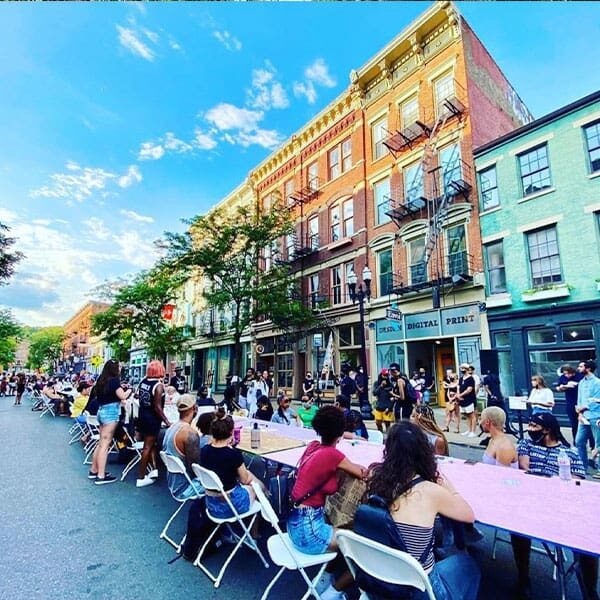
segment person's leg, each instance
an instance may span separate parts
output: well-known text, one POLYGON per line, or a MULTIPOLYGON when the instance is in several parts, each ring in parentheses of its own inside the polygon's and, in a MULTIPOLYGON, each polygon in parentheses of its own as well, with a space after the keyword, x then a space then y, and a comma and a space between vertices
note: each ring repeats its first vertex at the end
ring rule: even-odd
POLYGON ((581 576, 581 583, 583 588, 582 593, 583 597, 587 600, 598 600, 597 583, 598 585, 598 557, 580 553, 574 552, 574 558, 578 563, 581 576))
POLYGON ((456 598, 462 600, 476 600, 478 595, 480 580, 481 576, 479 567, 473 558, 465 552, 459 552, 448 557, 436 563, 429 576, 436 600, 450 600, 456 598))
POLYGON ((575 441, 575 445, 579 454, 579 455, 585 470, 588 465, 587 444, 588 439, 591 433, 591 426, 580 423, 579 424, 575 441))
POLYGON ((383 421, 381 420, 376 420, 375 422, 378 430, 383 433, 383 421))
POLYGON ((456 403, 455 409, 454 411, 456 419, 456 433, 460 433, 461 416, 460 407, 457 401, 456 403))
POLYGON ((117 422, 113 422, 100 426, 100 440, 94 452, 94 457, 92 465, 92 472, 97 473, 98 479, 103 479, 105 476, 106 467, 108 452, 117 426, 117 422))
POLYGON ((152 452, 156 441, 156 437, 151 435, 144 435, 144 446, 142 452, 142 456, 139 465, 138 475, 138 479, 143 479, 146 477, 148 464, 151 458, 152 452))
POLYGON ((529 569, 530 559, 531 539, 526 537, 520 536, 515 534, 511 534, 511 544, 513 549, 513 553, 518 574, 518 581, 519 587, 529 586, 529 569))
POLYGON ((573 443, 575 443, 578 427, 578 421, 577 414, 575 408, 575 404, 569 402, 566 406, 566 410, 569 420, 573 439, 573 443))

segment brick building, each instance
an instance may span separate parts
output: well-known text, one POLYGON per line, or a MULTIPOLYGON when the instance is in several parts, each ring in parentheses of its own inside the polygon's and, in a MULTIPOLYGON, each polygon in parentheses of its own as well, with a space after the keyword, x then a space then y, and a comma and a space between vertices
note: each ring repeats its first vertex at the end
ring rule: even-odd
MULTIPOLYGON (((575 366, 579 361, 599 356, 600 350, 600 92, 596 92, 534 121, 475 150, 475 160, 479 183, 480 221, 487 276, 486 299, 489 327, 505 395, 529 390, 531 375, 541 374, 550 385, 557 380, 557 370, 564 364, 575 366)), ((562 393, 557 395, 557 411, 564 412, 562 393)))
POLYGON ((366 308, 368 367, 373 372, 395 359, 407 372, 423 365, 441 379, 444 368, 466 361, 478 364, 481 342, 488 343, 485 315, 480 309, 485 296, 472 152, 474 148, 531 120, 530 114, 478 38, 450 2, 434 4, 367 63, 351 73, 349 87, 248 175, 260 209, 268 211, 274 196, 283 197, 297 220, 296 233, 282 241, 284 257, 291 262, 306 299, 328 319, 329 327, 298 342, 276 335, 267 324, 257 324, 253 343, 262 351, 253 358, 260 367, 273 367, 277 385, 298 393, 304 370, 318 371, 330 333, 335 341, 334 371, 338 372, 342 361, 361 364, 361 332, 358 307, 350 301, 348 282, 371 272, 371 299, 366 308), (386 319, 388 308, 394 308, 395 320, 386 319))

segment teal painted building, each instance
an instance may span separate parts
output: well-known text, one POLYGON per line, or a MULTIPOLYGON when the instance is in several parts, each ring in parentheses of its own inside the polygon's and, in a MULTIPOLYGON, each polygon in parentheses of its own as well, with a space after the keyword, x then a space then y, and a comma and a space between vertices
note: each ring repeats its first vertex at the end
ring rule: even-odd
MULTIPOLYGON (((541 373, 550 386, 558 379, 557 371, 563 363, 576 366, 579 361, 600 356, 600 92, 596 92, 476 149, 474 153, 478 181, 480 220, 486 278, 486 304, 492 352, 490 358, 495 369, 495 356, 505 396, 529 390, 530 376, 541 373)), ((564 414, 564 398, 555 391, 556 412, 564 414)))

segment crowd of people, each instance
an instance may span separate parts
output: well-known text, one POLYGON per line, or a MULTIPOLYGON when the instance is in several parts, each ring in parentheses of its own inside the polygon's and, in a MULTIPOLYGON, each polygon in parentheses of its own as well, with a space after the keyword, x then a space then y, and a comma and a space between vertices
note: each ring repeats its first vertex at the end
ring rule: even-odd
MULTIPOLYGON (((227 381, 233 387, 220 404, 210 396, 210 391, 203 385, 196 396, 188 393, 180 371, 168 380, 163 363, 155 359, 148 364, 145 376, 135 390, 122 381, 119 363, 109 359, 96 380, 90 378, 16 377, 15 396, 22 385, 39 391, 55 404, 57 414, 67 414, 83 423, 88 415, 95 415, 100 433, 87 476, 98 486, 118 480, 107 471, 107 459, 115 433, 133 397, 139 408, 132 438, 143 442, 136 486, 145 488, 159 478, 158 448, 183 460, 188 476, 167 472, 167 483, 174 497, 185 499, 205 493, 191 466, 197 463, 217 474, 232 505, 240 513, 246 512, 255 498, 252 482, 265 483, 252 472, 236 443, 233 415, 238 414, 283 425, 312 428, 319 437, 304 450, 291 493, 287 531, 294 546, 307 555, 338 551, 334 528, 325 516, 326 499, 338 490, 341 473, 366 481, 370 506, 381 519, 389 519, 393 526, 374 531, 361 507, 357 507, 355 529, 360 532, 371 531, 373 538, 410 554, 423 566, 438 599, 476 599, 480 577, 479 567, 467 551, 464 534, 476 519, 471 508, 437 468, 436 457, 450 455, 446 434, 454 421, 458 433, 463 415, 468 423, 467 435, 475 434, 476 424, 490 437, 481 461, 499 468, 521 469, 538 476, 557 476, 566 455, 571 478, 583 479, 595 460, 588 456, 587 443, 600 444, 600 380, 595 375, 596 364, 590 360, 580 363, 577 370, 565 365, 555 390, 565 393, 569 414, 577 417, 572 425, 576 448, 569 446, 552 411, 555 399, 541 376, 533 376, 526 438, 519 441, 506 433, 507 414, 497 378, 489 373, 480 379, 469 364, 460 365, 460 375, 449 370, 441 384, 446 397, 446 423, 441 428, 429 403, 435 384, 424 369, 407 378, 396 362, 380 372, 371 389, 376 427, 386 434, 383 462, 366 468, 350 461, 337 447, 341 439, 369 439, 361 411, 352 409, 351 395, 360 399, 361 390, 343 379, 357 379, 345 372, 333 404, 322 404, 311 374, 307 374, 299 407, 295 410, 286 392, 280 391, 272 404, 273 383, 269 372, 249 369, 243 381, 227 381), (488 405, 477 418, 477 396, 481 385, 485 391, 488 405), (439 530, 453 532, 450 552, 447 535, 439 536, 439 530), (75 388, 78 393, 71 395, 63 391, 75 388)), ((355 582, 341 561, 333 561, 317 586, 322 600, 340 599, 355 582)), ((511 540, 518 577, 516 597, 531 598, 529 571, 531 539, 513 534, 511 540)), ((596 597, 598 558, 575 553, 587 599, 596 597)), ((204 509, 217 518, 232 517, 230 505, 220 493, 206 492, 204 509)), ((381 583, 371 582, 376 592, 381 583)))

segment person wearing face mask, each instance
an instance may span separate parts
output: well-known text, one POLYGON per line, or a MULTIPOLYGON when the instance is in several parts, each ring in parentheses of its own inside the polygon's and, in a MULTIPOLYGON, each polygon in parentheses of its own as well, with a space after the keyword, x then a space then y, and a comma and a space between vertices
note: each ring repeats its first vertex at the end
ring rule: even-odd
POLYGON ((317 411, 318 411, 318 407, 314 405, 313 398, 307 395, 303 395, 301 399, 301 407, 298 409, 297 414, 304 428, 312 428, 312 422, 317 411))
POLYGON ((197 414, 196 400, 192 394, 183 394, 177 400, 176 404, 179 415, 179 420, 170 426, 164 435, 163 448, 166 453, 179 458, 183 461, 192 482, 191 486, 183 474, 167 473, 167 482, 172 495, 182 500, 203 492, 204 490, 192 471, 192 464, 200 462, 200 451, 201 447, 199 434, 191 425, 197 414))
MULTIPOLYGON (((550 412, 540 412, 531 415, 528 427, 528 438, 521 440, 517 448, 519 468, 534 475, 549 476, 557 476, 559 472, 558 458, 561 450, 566 452, 571 462, 571 473, 574 478, 585 479, 585 470, 576 450, 571 447, 562 435, 557 419, 550 412)), ((518 573, 518 598, 531 598, 531 587, 529 577, 529 570, 531 539, 519 535, 511 534, 511 542, 518 573)), ((586 565, 585 557, 581 563, 582 568, 588 568, 594 565, 586 565)), ((593 579, 593 574, 588 576, 593 579)))
POLYGON ((534 375, 531 379, 532 390, 527 401, 527 403, 531 405, 533 414, 536 414, 540 412, 549 412, 551 413, 555 403, 553 394, 550 388, 546 387, 545 382, 543 377, 539 375, 534 375))
POLYGON ((312 398, 314 394, 315 390, 315 383, 311 372, 307 372, 305 378, 303 382, 303 395, 312 398))
POLYGON ((208 406, 216 408, 216 403, 214 399, 209 395, 209 389, 204 385, 198 390, 198 394, 196 398, 196 403, 198 407, 204 407, 208 406))

